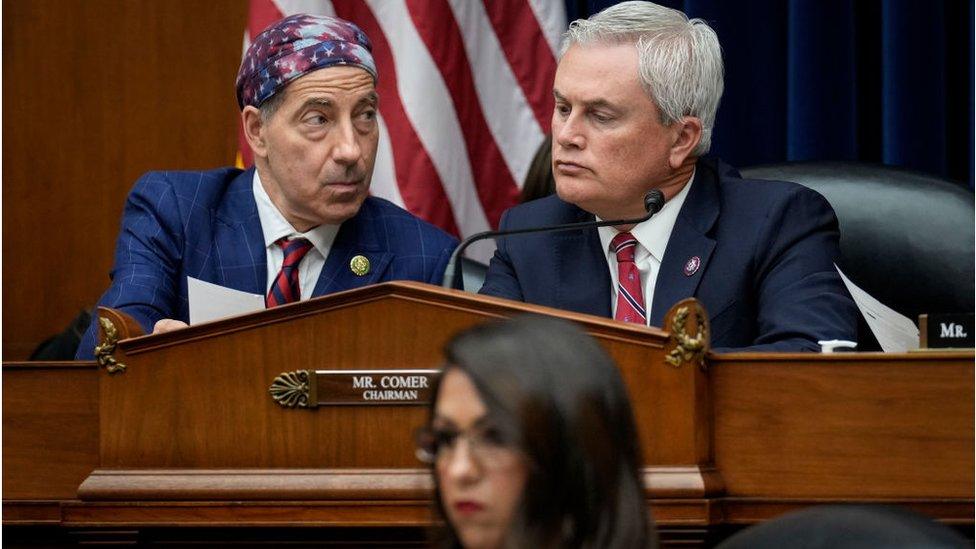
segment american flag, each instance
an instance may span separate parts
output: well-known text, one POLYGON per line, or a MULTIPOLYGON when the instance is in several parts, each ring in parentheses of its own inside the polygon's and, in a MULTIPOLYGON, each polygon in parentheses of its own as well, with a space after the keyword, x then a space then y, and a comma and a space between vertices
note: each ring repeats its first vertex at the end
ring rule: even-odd
MULTIPOLYGON (((261 30, 278 19, 296 13, 338 16, 355 23, 371 38, 378 74, 380 139, 371 192, 460 237, 497 227, 502 211, 515 204, 533 155, 549 131, 553 101, 551 93, 559 41, 567 23, 564 2, 556 0, 251 0, 248 27, 244 34, 244 51, 261 30)), ((486 262, 495 247, 490 240, 471 247, 467 255, 486 262)), ((251 164, 250 152, 242 139, 242 163, 251 164)))

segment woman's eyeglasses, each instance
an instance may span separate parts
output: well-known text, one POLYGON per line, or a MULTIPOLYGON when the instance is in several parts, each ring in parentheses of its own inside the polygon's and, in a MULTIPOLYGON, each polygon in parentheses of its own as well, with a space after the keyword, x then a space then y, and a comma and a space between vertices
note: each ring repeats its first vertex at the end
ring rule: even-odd
POLYGON ((419 460, 428 464, 433 464, 452 459, 461 439, 466 439, 468 446, 468 451, 483 465, 500 465, 508 462, 510 458, 516 454, 515 445, 508 441, 496 428, 475 428, 464 431, 448 428, 434 428, 430 426, 422 426, 415 431, 416 455, 419 460))

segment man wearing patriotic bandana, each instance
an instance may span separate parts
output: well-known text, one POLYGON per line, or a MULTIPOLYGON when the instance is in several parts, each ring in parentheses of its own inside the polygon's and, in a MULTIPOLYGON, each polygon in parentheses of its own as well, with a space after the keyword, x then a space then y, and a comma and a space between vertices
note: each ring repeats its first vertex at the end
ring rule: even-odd
MULTIPOLYGON (((147 332, 161 333, 184 327, 188 321, 187 276, 246 292, 266 295, 267 307, 390 280, 415 280, 438 285, 457 240, 389 202, 368 195, 378 143, 376 70, 367 36, 353 24, 338 18, 300 14, 281 19, 263 31, 248 48, 240 67, 236 86, 244 134, 254 154, 254 168, 245 171, 229 168, 203 172, 150 172, 138 180, 126 203, 109 288, 98 304, 123 310, 137 320, 147 332)), ((78 359, 92 358, 98 324, 92 324, 78 348, 78 359)))

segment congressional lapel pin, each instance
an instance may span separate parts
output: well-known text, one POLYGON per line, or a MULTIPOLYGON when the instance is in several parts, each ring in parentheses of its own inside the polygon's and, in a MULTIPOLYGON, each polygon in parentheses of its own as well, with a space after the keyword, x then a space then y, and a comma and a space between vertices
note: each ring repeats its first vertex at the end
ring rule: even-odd
POLYGON ((362 255, 355 255, 350 262, 350 268, 353 273, 358 276, 364 276, 369 273, 370 265, 369 259, 362 255))
POLYGON ((684 272, 685 276, 692 276, 697 272, 701 265, 701 260, 699 256, 692 256, 686 263, 684 267, 684 272))

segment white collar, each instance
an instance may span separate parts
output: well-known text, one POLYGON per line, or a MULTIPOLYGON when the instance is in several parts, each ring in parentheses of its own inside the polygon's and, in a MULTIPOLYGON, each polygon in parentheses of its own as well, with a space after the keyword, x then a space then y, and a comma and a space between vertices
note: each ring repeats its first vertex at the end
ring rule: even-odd
POLYGON ((326 257, 339 229, 339 225, 321 224, 304 233, 298 232, 284 217, 271 200, 264 187, 257 170, 255 168, 252 186, 264 238, 266 248, 276 245, 277 241, 284 237, 305 237, 322 256, 326 257))
MULTIPOLYGON (((641 246, 645 250, 659 263, 661 263, 672 231, 678 215, 693 183, 695 178, 695 172, 693 172, 687 183, 679 193, 665 203, 661 210, 650 219, 634 226, 630 231, 641 246)), ((620 231, 613 227, 599 227, 598 231, 604 252, 609 253, 610 242, 620 231)), ((638 247, 638 256, 642 250, 638 247)), ((638 263, 641 258, 637 258, 638 263)))

